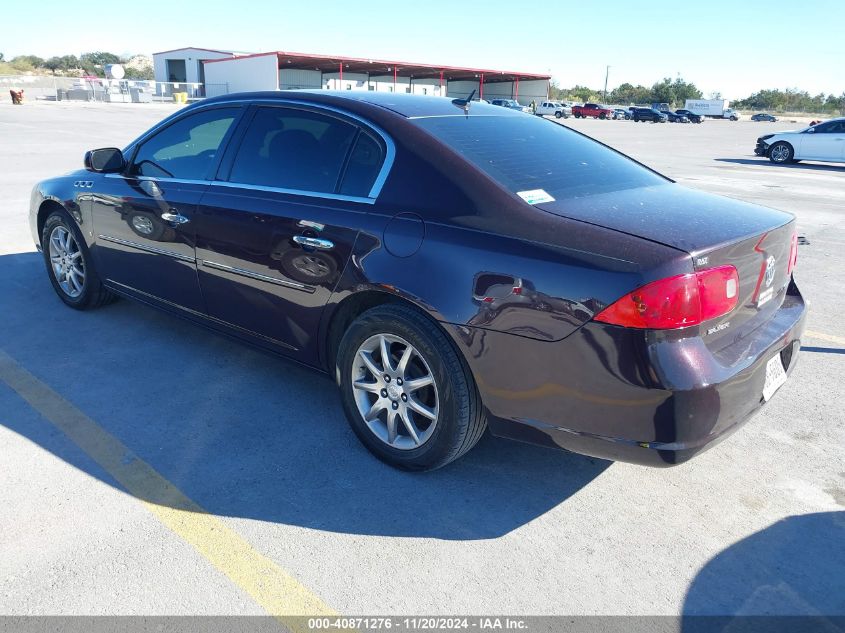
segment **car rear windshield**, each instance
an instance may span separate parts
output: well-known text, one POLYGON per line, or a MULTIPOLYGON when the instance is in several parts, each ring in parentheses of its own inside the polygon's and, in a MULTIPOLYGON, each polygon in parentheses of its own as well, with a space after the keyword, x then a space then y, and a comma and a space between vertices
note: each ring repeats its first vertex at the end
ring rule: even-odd
POLYGON ((512 193, 529 192, 541 190, 555 199, 583 197, 620 190, 668 183, 663 178, 616 152, 555 122, 528 115, 518 116, 458 116, 415 118, 416 123, 491 177, 512 193))

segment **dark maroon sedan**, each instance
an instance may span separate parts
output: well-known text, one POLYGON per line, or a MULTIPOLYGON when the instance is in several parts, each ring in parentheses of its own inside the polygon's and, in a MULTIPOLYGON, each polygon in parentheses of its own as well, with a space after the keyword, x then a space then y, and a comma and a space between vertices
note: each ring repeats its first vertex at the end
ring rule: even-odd
POLYGON ((655 465, 679 464, 732 432, 774 395, 796 363, 806 308, 792 275, 798 248, 793 215, 687 190, 609 148, 556 123, 484 103, 383 93, 314 91, 237 94, 203 101, 177 112, 122 150, 102 149, 87 153, 84 170, 37 184, 31 199, 31 227, 56 293, 69 307, 96 308, 118 295, 139 300, 332 374, 341 388, 344 410, 355 433, 376 456, 403 469, 430 469, 449 463, 471 449, 488 426, 493 434, 611 459, 655 465))

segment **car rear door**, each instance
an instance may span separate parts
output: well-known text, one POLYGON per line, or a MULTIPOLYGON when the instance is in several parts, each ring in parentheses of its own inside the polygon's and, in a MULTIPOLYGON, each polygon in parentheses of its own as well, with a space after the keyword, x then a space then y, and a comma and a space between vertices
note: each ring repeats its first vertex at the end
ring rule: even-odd
POLYGON ((201 200, 196 230, 199 281, 210 317, 244 332, 305 362, 316 362, 318 350, 315 339, 321 314, 352 252, 361 215, 368 212, 377 194, 388 141, 379 133, 348 116, 329 109, 303 105, 278 103, 252 106, 226 154, 217 177, 201 200))
POLYGON ((243 108, 229 105, 191 111, 156 130, 130 150, 128 167, 124 173, 104 175, 91 197, 93 220, 96 237, 95 257, 104 280, 141 299, 157 301, 201 314, 205 309, 197 280, 195 258, 195 218, 197 206, 219 158, 219 152, 243 108))

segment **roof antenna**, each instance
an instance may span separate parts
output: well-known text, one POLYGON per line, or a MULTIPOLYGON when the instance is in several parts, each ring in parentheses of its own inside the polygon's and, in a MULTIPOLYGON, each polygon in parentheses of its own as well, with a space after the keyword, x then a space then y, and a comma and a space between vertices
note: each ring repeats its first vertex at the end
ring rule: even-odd
POLYGON ((458 107, 463 109, 465 114, 468 114, 472 100, 472 99, 476 92, 474 89, 467 98, 463 99, 453 99, 452 104, 458 107))

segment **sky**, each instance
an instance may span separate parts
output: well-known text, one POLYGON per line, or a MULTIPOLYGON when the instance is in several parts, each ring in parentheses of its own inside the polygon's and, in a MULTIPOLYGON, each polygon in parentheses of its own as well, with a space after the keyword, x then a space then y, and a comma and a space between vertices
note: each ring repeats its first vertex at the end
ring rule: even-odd
POLYGON ((550 2, 514 0, 334 1, 138 0, 109 7, 108 2, 34 0, 4 3, 0 50, 7 59, 26 53, 46 57, 99 50, 117 53, 145 54, 189 46, 253 52, 276 50, 531 72, 548 73, 564 88, 579 84, 602 90, 608 65, 608 90, 624 82, 649 86, 663 78, 679 76, 696 84, 706 96, 718 91, 727 99, 741 98, 761 89, 790 88, 841 95, 845 90, 845 0, 746 0, 742 1, 706 0, 645 3, 628 0, 558 0, 550 2))

